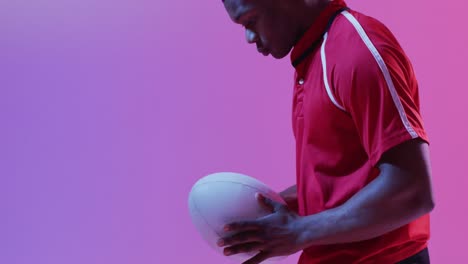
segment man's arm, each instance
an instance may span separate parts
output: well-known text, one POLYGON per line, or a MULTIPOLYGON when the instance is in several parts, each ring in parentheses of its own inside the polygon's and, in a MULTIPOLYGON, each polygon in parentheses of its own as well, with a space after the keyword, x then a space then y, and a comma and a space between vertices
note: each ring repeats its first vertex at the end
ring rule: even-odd
POLYGON ((381 159, 378 165, 381 172, 379 176, 344 204, 336 208, 303 218, 297 221, 296 228, 303 231, 299 239, 305 246, 342 243, 365 240, 377 237, 400 227, 431 211, 434 207, 434 202, 431 185, 431 174, 428 145, 421 140, 417 139, 402 144, 386 152, 381 159))
POLYGON ((401 144, 384 153, 378 165, 380 169, 380 175, 341 206, 317 214, 301 217, 282 204, 273 201, 260 195, 259 200, 264 207, 272 209, 272 214, 254 221, 244 221, 228 224, 224 229, 236 233, 218 241, 218 246, 226 246, 223 253, 230 255, 243 252, 260 251, 260 253, 243 264, 257 264, 266 259, 274 256, 289 255, 313 245, 335 244, 361 241, 377 237, 396 229, 433 210, 434 204, 431 187, 431 177, 428 147, 422 140, 416 139, 401 144))

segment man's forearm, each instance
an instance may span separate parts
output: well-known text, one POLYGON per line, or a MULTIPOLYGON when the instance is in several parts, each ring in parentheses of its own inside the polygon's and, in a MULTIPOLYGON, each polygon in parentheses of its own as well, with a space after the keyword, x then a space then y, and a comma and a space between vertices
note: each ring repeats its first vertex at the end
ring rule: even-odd
MULTIPOLYGON (((391 172, 383 173, 344 204, 336 208, 317 214, 304 217, 297 222, 297 228, 303 230, 301 239, 305 246, 353 242, 370 239, 384 234, 404 225, 417 218, 431 211, 433 207, 432 198, 421 188, 408 188, 408 186, 415 183, 411 181, 411 176, 405 180, 395 181, 395 171, 391 172)), ((405 175, 399 175, 399 179, 405 179, 405 175)))

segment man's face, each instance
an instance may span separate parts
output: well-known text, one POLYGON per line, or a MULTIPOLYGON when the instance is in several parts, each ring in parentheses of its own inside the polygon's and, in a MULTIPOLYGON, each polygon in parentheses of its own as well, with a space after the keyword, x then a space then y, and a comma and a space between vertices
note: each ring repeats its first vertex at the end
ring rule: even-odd
POLYGON ((255 43, 259 52, 266 56, 270 54, 274 57, 278 59, 285 57, 289 52, 294 44, 295 38, 295 27, 290 16, 285 12, 286 8, 282 7, 281 4, 287 1, 273 0, 225 0, 224 5, 231 19, 236 23, 242 25, 245 29, 246 38, 247 42, 253 44, 255 43))

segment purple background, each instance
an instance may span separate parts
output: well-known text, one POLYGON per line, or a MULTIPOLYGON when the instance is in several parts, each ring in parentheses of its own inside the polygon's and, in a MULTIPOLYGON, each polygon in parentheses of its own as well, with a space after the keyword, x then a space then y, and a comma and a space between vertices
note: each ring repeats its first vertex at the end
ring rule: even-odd
MULTIPOLYGON (((188 191, 197 179, 209 173, 220 171, 236 171, 256 177, 278 191, 294 183, 294 145, 290 119, 293 71, 288 58, 279 61, 261 56, 254 47, 246 44, 242 28, 230 21, 220 1, 118 0, 12 0, 0 2, 0 262, 17 264, 226 263, 223 257, 217 255, 203 242, 190 222, 187 206, 188 191)), ((423 115, 431 143, 434 183, 437 205, 432 218, 431 255, 434 263, 468 263, 466 251, 468 198, 467 115, 465 108, 468 91, 465 79, 468 41, 465 1, 352 1, 347 3, 355 9, 380 19, 393 31, 412 60, 419 79, 423 115)), ((295 264, 296 255, 281 263, 295 264)))

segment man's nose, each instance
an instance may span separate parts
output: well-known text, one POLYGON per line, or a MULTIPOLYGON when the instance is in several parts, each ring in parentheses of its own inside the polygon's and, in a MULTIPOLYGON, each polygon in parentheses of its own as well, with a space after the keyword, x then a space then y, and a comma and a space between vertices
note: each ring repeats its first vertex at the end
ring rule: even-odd
POLYGON ((256 33, 249 29, 246 29, 245 34, 246 32, 246 39, 249 44, 251 44, 257 42, 258 38, 258 35, 256 33))

